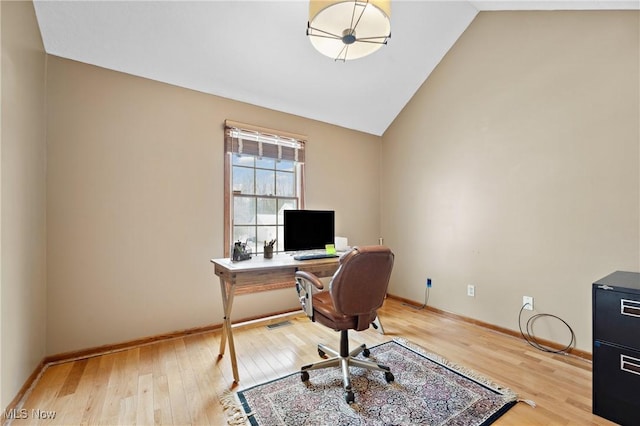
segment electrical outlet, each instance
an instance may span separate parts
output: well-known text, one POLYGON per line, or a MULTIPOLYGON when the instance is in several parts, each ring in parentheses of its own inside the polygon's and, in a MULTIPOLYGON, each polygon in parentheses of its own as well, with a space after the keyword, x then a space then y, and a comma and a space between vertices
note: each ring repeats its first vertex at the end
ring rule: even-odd
POLYGON ((432 286, 432 282, 431 278, 427 278, 426 285, 427 288, 431 288, 432 286))
POLYGON ((473 285, 468 285, 467 288, 467 295, 471 297, 475 297, 475 286, 473 285))
POLYGON ((522 302, 522 306, 524 306, 524 309, 527 310, 533 310, 534 306, 534 304, 533 297, 527 296, 523 296, 522 302))

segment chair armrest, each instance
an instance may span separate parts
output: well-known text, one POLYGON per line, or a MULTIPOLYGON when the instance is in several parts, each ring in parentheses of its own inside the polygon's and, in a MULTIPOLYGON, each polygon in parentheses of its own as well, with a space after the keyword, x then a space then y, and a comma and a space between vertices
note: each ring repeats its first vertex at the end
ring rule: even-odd
POLYGON ((313 320, 313 296, 314 287, 321 291, 324 287, 323 283, 314 275, 305 271, 297 271, 295 274, 296 284, 296 288, 301 306, 306 315, 313 320))
POLYGON ((313 274, 309 272, 305 271, 296 271, 295 275, 296 279, 300 278, 309 282, 315 286, 318 290, 323 290, 324 286, 320 279, 313 274))

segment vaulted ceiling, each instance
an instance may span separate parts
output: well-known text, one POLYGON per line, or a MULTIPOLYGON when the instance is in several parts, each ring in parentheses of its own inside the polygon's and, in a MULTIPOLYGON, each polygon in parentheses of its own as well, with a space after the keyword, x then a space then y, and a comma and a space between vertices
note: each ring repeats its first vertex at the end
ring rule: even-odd
POLYGON ((270 0, 248 1, 75 1, 47 0, 34 2, 45 49, 49 54, 301 116, 376 135, 383 133, 480 11, 495 10, 635 9, 639 9, 639 1, 481 1, 442 1, 392 0, 392 36, 388 45, 368 57, 346 62, 336 62, 316 52, 305 34, 308 17, 308 2, 301 0, 277 1, 270 0))

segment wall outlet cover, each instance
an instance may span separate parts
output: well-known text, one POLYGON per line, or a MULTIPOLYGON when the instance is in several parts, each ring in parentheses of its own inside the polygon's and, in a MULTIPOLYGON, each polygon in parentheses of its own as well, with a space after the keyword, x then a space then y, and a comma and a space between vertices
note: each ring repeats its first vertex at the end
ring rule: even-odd
POLYGON ((533 297, 527 296, 523 296, 522 305, 522 307, 523 305, 525 310, 533 310, 534 303, 533 301, 533 297))
POLYGON ((468 285, 467 288, 467 295, 471 297, 474 297, 475 295, 475 286, 473 285, 468 285))

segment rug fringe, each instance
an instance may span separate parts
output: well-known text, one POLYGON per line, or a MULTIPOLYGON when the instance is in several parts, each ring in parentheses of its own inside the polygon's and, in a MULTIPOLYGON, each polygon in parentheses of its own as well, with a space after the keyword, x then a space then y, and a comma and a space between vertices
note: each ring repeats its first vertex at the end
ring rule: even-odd
POLYGON ((237 393, 228 390, 223 392, 223 394, 219 396, 220 403, 223 407, 224 412, 227 414, 227 424, 233 426, 244 426, 249 424, 249 416, 253 416, 253 412, 245 413, 240 402, 237 398, 237 393))
POLYGON ((534 408, 537 406, 536 402, 532 400, 528 399, 520 399, 520 397, 517 401, 518 403, 521 402, 525 403, 534 408))
POLYGON ((399 344, 404 346, 440 364, 453 369, 472 380, 498 391, 512 402, 519 401, 518 396, 515 392, 493 381, 484 375, 480 374, 473 370, 450 361, 434 353, 428 352, 422 347, 403 338, 397 338, 393 340, 399 344))

